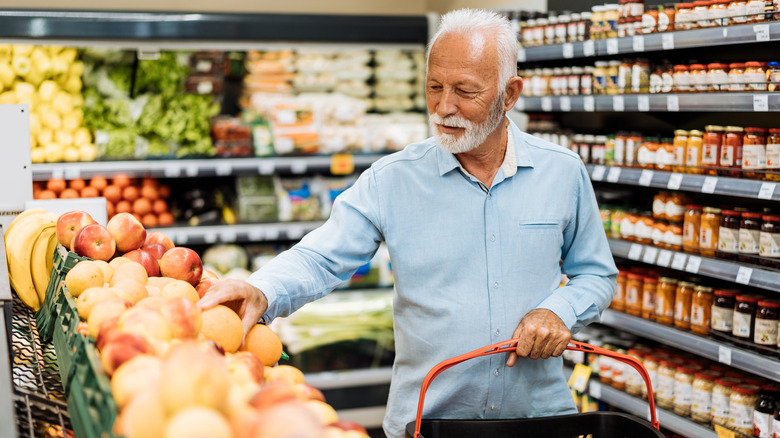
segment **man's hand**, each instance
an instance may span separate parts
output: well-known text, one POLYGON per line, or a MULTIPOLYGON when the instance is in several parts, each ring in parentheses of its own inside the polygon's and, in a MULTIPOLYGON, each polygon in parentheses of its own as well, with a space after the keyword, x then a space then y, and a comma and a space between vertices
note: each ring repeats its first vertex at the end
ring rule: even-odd
POLYGON ((219 281, 210 288, 203 297, 199 300, 198 305, 202 311, 220 304, 226 305, 234 310, 241 317, 244 328, 244 333, 247 334, 251 328, 255 326, 266 311, 268 305, 267 298, 261 290, 244 281, 232 279, 225 279, 219 281))
POLYGON ((548 309, 535 309, 526 315, 515 330, 512 338, 519 338, 516 350, 509 355, 507 366, 512 367, 518 361, 518 357, 528 357, 532 359, 556 357, 562 354, 571 338, 571 332, 557 315, 548 309))

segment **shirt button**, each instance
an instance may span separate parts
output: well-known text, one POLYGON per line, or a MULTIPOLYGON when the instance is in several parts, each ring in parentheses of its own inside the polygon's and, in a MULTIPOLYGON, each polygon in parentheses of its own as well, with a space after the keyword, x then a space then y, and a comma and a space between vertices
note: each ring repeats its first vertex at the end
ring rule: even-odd
POLYGON ((492 234, 490 237, 490 241, 495 241, 496 239, 495 234, 492 234))
POLYGON ((494 336, 498 337, 500 334, 500 330, 496 329, 494 333, 494 336))
POLYGON ((491 410, 495 410, 496 408, 496 406, 495 405, 491 405, 490 408, 491 410))
POLYGON ((497 369, 494 371, 494 375, 497 376, 499 376, 500 372, 499 373, 499 369, 497 369))
POLYGON ((498 288, 499 287, 499 283, 498 282, 494 282, 493 286, 494 288, 498 288))

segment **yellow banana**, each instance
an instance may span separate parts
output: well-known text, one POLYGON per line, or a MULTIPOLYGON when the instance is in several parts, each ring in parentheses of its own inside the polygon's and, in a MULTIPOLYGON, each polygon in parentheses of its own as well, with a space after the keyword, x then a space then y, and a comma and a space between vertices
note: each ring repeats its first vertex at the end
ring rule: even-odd
POLYGON ((14 226, 25 218, 31 216, 44 214, 49 212, 42 208, 33 208, 24 211, 14 218, 14 219, 5 230, 4 235, 6 239, 11 230, 14 226))
POLYGON ((41 303, 34 285, 30 268, 30 262, 35 240, 41 232, 47 229, 56 229, 56 220, 53 221, 43 217, 47 215, 37 216, 33 215, 24 218, 16 224, 12 232, 7 235, 6 246, 6 255, 8 260, 9 278, 12 287, 26 305, 37 311, 41 303))
POLYGON ((46 292, 50 278, 51 271, 53 263, 52 256, 57 243, 55 227, 48 226, 42 231, 35 240, 31 254, 30 263, 30 269, 34 287, 36 291, 40 303, 44 302, 46 292))

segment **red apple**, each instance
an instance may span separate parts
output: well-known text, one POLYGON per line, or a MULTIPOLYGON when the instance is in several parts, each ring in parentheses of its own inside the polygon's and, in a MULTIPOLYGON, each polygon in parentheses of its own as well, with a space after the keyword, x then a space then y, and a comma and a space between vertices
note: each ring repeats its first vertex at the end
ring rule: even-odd
POLYGON ((86 212, 78 210, 74 210, 60 215, 57 221, 56 228, 56 234, 58 242, 67 248, 71 248, 71 243, 76 233, 85 226, 96 223, 96 221, 86 212))
POLYGON ((269 408, 285 402, 300 401, 300 398, 293 385, 280 382, 271 382, 262 385, 256 394, 250 399, 249 404, 258 410, 269 408))
POLYGON ((163 244, 157 243, 146 243, 139 249, 149 252, 155 259, 159 261, 164 253, 168 250, 163 244))
POLYGON ((142 249, 137 249, 126 253, 122 256, 124 257, 137 262, 144 267, 149 277, 156 277, 160 276, 160 269, 158 260, 149 252, 142 249))
POLYGON ((100 224, 94 223, 83 227, 76 233, 72 241, 71 249, 76 253, 81 256, 89 257, 95 260, 109 261, 116 251, 116 244, 114 237, 108 229, 100 224))
POLYGON ((305 383, 299 383, 294 385, 295 389, 298 391, 300 396, 305 400, 311 400, 309 399, 319 400, 325 403, 325 397, 321 390, 309 384, 305 383))
POLYGON ((147 233, 143 225, 136 217, 129 213, 119 213, 112 217, 107 224, 107 228, 113 236, 116 242, 116 246, 117 250, 124 253, 138 249, 145 243, 147 233))
POLYGON ((136 333, 120 332, 107 341, 101 351, 100 358, 105 372, 110 376, 122 364, 139 354, 155 355, 155 351, 153 347, 146 338, 136 333))
POLYGON ((202 323, 201 312, 195 303, 183 297, 169 299, 160 310, 163 315, 169 323, 171 328, 172 336, 177 339, 195 339, 200 332, 202 323))
POLYGON ((152 231, 147 234, 144 244, 148 244, 157 243, 161 244, 168 250, 175 246, 171 239, 167 235, 160 231, 152 231))
POLYGON ((203 278, 195 287, 198 294, 201 299, 211 287, 219 281, 213 278, 203 278))
POLYGON ((363 426, 356 422, 349 420, 341 419, 331 423, 327 425, 330 427, 336 427, 346 431, 354 430, 364 434, 368 435, 367 430, 363 426))
POLYGON ((175 247, 165 252, 160 260, 160 270, 162 276, 169 277, 185 281, 194 286, 198 284, 201 279, 203 269, 201 260, 198 254, 194 251, 188 248, 182 247, 175 247))

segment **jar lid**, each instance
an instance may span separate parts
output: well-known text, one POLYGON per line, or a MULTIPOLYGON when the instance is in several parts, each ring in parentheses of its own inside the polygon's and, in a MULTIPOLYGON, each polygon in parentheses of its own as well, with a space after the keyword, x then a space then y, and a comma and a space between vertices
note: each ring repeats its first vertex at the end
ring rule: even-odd
POLYGON ((689 210, 701 211, 704 208, 700 205, 698 205, 690 204, 685 206, 686 209, 689 210))
POLYGON ((721 213, 721 209, 720 208, 710 207, 704 207, 703 210, 704 213, 716 214, 720 214, 721 213))
POLYGON ((753 62, 747 62, 745 63, 745 67, 761 67, 761 63, 759 62, 751 61, 753 62))
POLYGON ((693 4, 694 7, 699 6, 708 6, 712 3, 709 1, 694 1, 693 4))
POLYGON ((703 134, 703 132, 699 130, 690 130, 689 133, 689 135, 694 136, 702 136, 703 134))
POLYGON ((721 289, 717 289, 713 291, 715 296, 724 297, 736 297, 740 292, 736 290, 721 289))
POLYGON ((695 378, 708 381, 715 381, 720 375, 721 374, 716 371, 712 370, 700 370, 694 373, 695 378))
POLYGON ((627 277, 631 280, 641 280, 645 277, 641 274, 635 273, 628 273, 627 277))
POLYGON ((733 387, 732 390, 740 394, 747 395, 753 395, 757 394, 760 389, 760 387, 756 385, 748 384, 741 384, 733 387))
POLYGON ((762 217, 762 213, 754 212, 745 212, 741 213, 742 218, 758 219, 762 217))
POLYGON ((765 133, 769 130, 767 128, 757 127, 745 127, 745 132, 764 133, 765 133))
POLYGON ((705 131, 711 131, 722 132, 724 129, 724 127, 719 125, 706 125, 705 127, 705 131))
POLYGON ((627 277, 628 275, 629 274, 625 271, 622 271, 622 270, 618 272, 618 277, 627 277))
POLYGON ((776 383, 768 383, 761 385, 761 391, 772 392, 780 392, 780 386, 776 383))
POLYGON ((780 216, 768 215, 764 215, 763 217, 762 215, 762 220, 765 222, 780 222, 780 216))
POLYGON ((657 284, 658 282, 658 278, 650 276, 646 276, 643 278, 643 282, 647 284, 657 284))
POLYGON ((733 387, 740 384, 741 380, 737 378, 733 377, 723 377, 719 378, 716 378, 715 383, 718 385, 726 387, 733 387))
POLYGON ((741 302, 753 303, 757 303, 759 300, 763 299, 763 295, 751 294, 741 294, 736 297, 736 301, 741 302))
POLYGON ((722 210, 722 215, 725 216, 741 216, 742 213, 738 211, 734 210, 724 210, 726 209, 722 210))
POLYGON ((679 281, 677 279, 669 277, 660 277, 658 280, 663 283, 666 283, 675 284, 679 281))
POLYGON ((640 349, 634 348, 630 348, 627 352, 628 355, 640 358, 646 356, 646 352, 640 349))
POLYGON ((769 133, 774 134, 780 134, 780 128, 770 128, 769 131, 769 133))
POLYGON ((691 282, 687 281, 679 281, 678 284, 679 287, 685 287, 683 288, 691 287, 689 288, 695 287, 695 284, 691 282))
POLYGON ((780 300, 776 299, 767 299, 765 300, 759 300, 758 302, 758 306, 762 307, 775 308, 780 308, 780 300))
POLYGON ((688 135, 688 131, 686 130, 678 129, 674 131, 674 135, 677 136, 686 136, 688 135))
POLYGON ((660 359, 659 365, 667 368, 671 368, 676 369, 683 361, 682 359, 674 357, 669 357, 661 360, 660 359))
POLYGON ((725 131, 742 132, 744 129, 742 127, 734 126, 727 126, 725 129, 727 130, 725 131))
POLYGON ((733 69, 736 68, 743 68, 745 67, 745 63, 730 63, 728 67, 733 69))
POLYGON ((705 69, 705 66, 702 64, 693 64, 688 67, 692 70, 701 70, 705 69))
POLYGON ((770 67, 780 67, 780 62, 778 62, 772 61, 774 62, 769 62, 768 65, 770 67))
POLYGON ((703 368, 702 366, 694 363, 686 363, 688 364, 684 364, 677 366, 676 370, 683 373, 690 374, 694 374, 694 373, 702 370, 703 368))
POLYGON ((696 286, 694 290, 699 292, 710 293, 712 292, 712 288, 707 286, 696 286))
POLYGON ((674 71, 688 71, 689 67, 685 65, 675 65, 673 68, 674 71))
POLYGON ((724 68, 724 64, 720 63, 711 63, 707 64, 707 66, 708 69, 720 69, 724 68))

